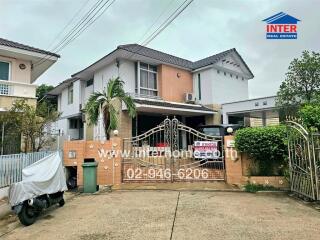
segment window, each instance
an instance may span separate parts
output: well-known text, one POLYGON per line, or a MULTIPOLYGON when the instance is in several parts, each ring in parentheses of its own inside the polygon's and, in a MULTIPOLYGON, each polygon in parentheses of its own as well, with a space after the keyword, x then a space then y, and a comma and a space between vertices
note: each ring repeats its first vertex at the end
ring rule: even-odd
POLYGON ((226 76, 226 72, 224 72, 224 76, 226 76))
POLYGON ((220 74, 220 70, 217 70, 217 73, 220 74))
POLYGON ((232 74, 230 72, 230 76, 232 79, 232 74))
POLYGON ((92 85, 93 85, 93 81, 95 80, 91 79, 86 82, 86 87, 88 87, 92 85))
POLYGON ((11 63, 7 62, 0 61, 0 80, 3 80, 8 81, 10 76, 10 64, 11 63))
POLYGON ((69 119, 69 128, 72 129, 77 129, 78 127, 78 119, 69 119))
POLYGON ((201 81, 200 72, 198 75, 198 95, 200 101, 201 99, 201 81))
POLYGON ((73 102, 73 84, 71 84, 68 88, 68 104, 72 104, 73 102))
POLYGON ((140 93, 145 95, 156 96, 158 95, 157 84, 157 67, 155 66, 143 63, 140 63, 140 93))

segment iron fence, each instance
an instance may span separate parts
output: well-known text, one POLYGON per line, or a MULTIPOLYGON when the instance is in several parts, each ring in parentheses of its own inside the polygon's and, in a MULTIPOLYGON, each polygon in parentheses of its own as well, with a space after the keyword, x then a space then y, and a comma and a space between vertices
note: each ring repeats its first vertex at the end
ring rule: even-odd
POLYGON ((13 183, 18 182, 22 180, 22 169, 28 166, 53 153, 55 151, 45 151, 41 152, 23 153, 18 154, 2 155, 0 155, 0 188, 8 186, 13 183))

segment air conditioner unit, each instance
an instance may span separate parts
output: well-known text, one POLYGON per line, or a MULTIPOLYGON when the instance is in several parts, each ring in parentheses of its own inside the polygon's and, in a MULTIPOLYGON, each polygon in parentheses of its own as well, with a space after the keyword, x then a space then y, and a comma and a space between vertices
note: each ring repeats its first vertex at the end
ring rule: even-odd
POLYGON ((185 102, 190 103, 194 103, 195 101, 195 99, 193 93, 186 93, 185 96, 185 102))

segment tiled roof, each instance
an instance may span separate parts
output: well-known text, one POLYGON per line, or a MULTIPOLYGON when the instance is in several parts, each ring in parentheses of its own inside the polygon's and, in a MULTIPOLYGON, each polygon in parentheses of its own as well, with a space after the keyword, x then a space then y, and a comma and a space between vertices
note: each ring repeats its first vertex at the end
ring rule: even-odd
POLYGON ((59 95, 62 91, 62 90, 68 86, 72 83, 78 80, 79 80, 79 78, 75 78, 74 77, 67 79, 60 83, 54 88, 50 91, 45 94, 48 95, 59 95))
POLYGON ((134 99, 134 102, 138 104, 149 105, 157 106, 161 107, 174 108, 178 108, 182 109, 191 110, 205 111, 209 113, 215 113, 215 111, 209 108, 202 105, 190 104, 181 104, 177 103, 177 104, 171 102, 161 101, 157 101, 145 99, 134 99))
POLYGON ((130 52, 148 57, 161 61, 186 68, 192 68, 193 62, 190 61, 185 59, 181 58, 159 51, 149 48, 136 44, 128 44, 126 45, 122 45, 118 46, 118 49, 122 49, 130 52))
POLYGON ((215 63, 222 59, 222 58, 226 56, 230 53, 237 50, 233 49, 235 48, 229 50, 213 55, 208 57, 197 61, 193 63, 193 69, 198 69, 215 63))
POLYGON ((118 46, 118 49, 122 49, 130 52, 155 59, 161 61, 178 66, 192 70, 194 70, 213 64, 217 62, 230 53, 235 52, 239 57, 246 67, 250 73, 253 78, 253 74, 245 62, 235 48, 233 48, 228 50, 211 56, 194 62, 181 58, 149 48, 136 44, 128 44, 126 45, 122 45, 118 46))
POLYGON ((43 54, 48 55, 54 56, 59 58, 60 56, 60 55, 48 51, 33 47, 19 43, 11 41, 6 39, 0 38, 0 45, 16 48, 29 51, 43 54))

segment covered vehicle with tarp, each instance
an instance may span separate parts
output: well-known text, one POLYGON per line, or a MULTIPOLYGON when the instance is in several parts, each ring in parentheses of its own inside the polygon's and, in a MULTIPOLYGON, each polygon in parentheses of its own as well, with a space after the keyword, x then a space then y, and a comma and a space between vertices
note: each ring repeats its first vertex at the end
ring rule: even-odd
POLYGON ((22 170, 22 181, 12 184, 9 189, 9 202, 13 209, 18 215, 21 222, 25 225, 32 225, 42 209, 47 208, 54 204, 64 205, 63 192, 67 190, 65 174, 61 156, 58 151, 48 156, 45 157, 31 165, 30 165, 22 170))

